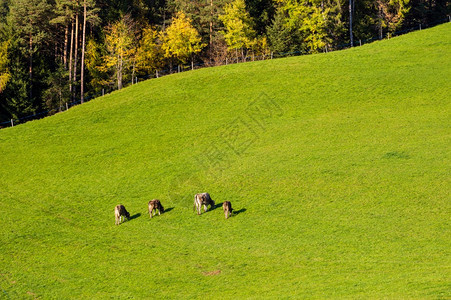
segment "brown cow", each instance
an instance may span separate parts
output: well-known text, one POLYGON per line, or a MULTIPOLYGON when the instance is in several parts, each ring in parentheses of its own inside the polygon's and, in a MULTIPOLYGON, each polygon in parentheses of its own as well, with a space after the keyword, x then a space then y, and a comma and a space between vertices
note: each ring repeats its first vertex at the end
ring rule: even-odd
POLYGON ((130 215, 128 211, 127 211, 123 205, 117 205, 115 208, 115 224, 118 225, 122 222, 122 217, 126 217, 128 221, 130 219, 130 215))
POLYGON ((164 213, 164 208, 161 203, 158 199, 154 199, 154 200, 149 201, 148 205, 148 209, 150 217, 151 219, 153 215, 153 211, 155 210, 155 215, 157 210, 158 210, 158 214, 164 213))
POLYGON ((199 193, 195 195, 193 209, 193 211, 196 207, 197 211, 197 214, 199 215, 201 214, 201 210, 202 204, 204 207, 204 211, 206 212, 208 208, 207 207, 209 204, 211 209, 215 207, 215 202, 213 201, 208 193, 199 193))
POLYGON ((232 213, 233 209, 231 205, 231 202, 228 201, 224 201, 223 204, 223 209, 225 214, 225 218, 228 219, 228 218, 232 213))

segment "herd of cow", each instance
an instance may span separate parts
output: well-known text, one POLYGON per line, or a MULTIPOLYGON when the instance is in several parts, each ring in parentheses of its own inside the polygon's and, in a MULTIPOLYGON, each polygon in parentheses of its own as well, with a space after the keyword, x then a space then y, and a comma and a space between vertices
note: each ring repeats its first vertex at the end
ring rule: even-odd
MULTIPOLYGON (((215 207, 215 202, 213 201, 208 193, 199 193, 194 196, 194 201, 193 210, 196 209, 199 216, 203 205, 205 213, 210 205, 210 209, 215 207)), ((155 215, 157 211, 159 215, 164 212, 164 208, 159 199, 155 199, 148 202, 148 211, 151 219, 155 215)), ((130 214, 123 205, 117 205, 115 208, 115 224, 119 225, 125 218, 130 219, 130 214)), ((228 219, 232 212, 231 202, 227 201, 223 201, 223 209, 226 219, 228 219)))

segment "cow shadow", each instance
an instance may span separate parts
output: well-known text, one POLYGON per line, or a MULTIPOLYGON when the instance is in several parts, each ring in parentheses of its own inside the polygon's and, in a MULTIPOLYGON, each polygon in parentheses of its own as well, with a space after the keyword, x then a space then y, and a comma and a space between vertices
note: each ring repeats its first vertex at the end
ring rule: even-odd
POLYGON ((134 214, 133 216, 129 216, 131 217, 128 219, 130 221, 137 218, 141 216, 141 213, 136 213, 138 214, 134 214))
POLYGON ((210 207, 209 211, 214 210, 220 207, 222 208, 223 203, 221 202, 222 203, 218 203, 213 206, 210 206, 210 207))
POLYGON ((247 210, 246 208, 242 208, 238 210, 233 210, 232 214, 234 215, 238 215, 238 214, 246 212, 247 210))
POLYGON ((171 211, 175 208, 173 207, 169 207, 171 208, 164 209, 164 213, 166 213, 171 211))

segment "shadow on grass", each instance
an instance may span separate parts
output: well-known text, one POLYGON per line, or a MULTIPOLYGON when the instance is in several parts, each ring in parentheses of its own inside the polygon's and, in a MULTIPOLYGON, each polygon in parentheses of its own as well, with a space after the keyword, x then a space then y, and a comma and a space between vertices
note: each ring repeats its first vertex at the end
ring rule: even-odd
POLYGON ((165 208, 164 213, 166 213, 171 211, 175 208, 173 207, 171 207, 166 209, 165 208))
POLYGON ((210 210, 214 210, 218 208, 222 208, 223 202, 219 203, 215 203, 215 205, 210 207, 212 208, 209 209, 210 212, 210 210))
POLYGON ((239 210, 233 210, 232 215, 238 215, 238 214, 246 212, 247 210, 246 208, 242 208, 239 210))
POLYGON ((130 221, 137 218, 141 216, 141 213, 138 213, 132 216, 129 217, 131 218, 127 219, 130 221))

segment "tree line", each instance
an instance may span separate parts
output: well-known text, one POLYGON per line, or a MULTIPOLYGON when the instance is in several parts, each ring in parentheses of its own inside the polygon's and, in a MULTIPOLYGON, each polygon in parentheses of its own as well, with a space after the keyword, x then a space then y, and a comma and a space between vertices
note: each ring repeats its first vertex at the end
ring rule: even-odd
POLYGON ((375 37, 382 38, 386 35, 420 23, 428 23, 449 17, 451 2, 444 0, 207 0, 0 0, 0 120, 17 119, 44 109, 56 111, 66 104, 76 100, 83 102, 86 97, 97 95, 104 88, 122 88, 124 82, 135 82, 137 77, 151 74, 157 77, 162 70, 179 70, 183 68, 194 68, 195 64, 200 63, 211 66, 268 57, 272 53, 284 53, 299 52, 312 53, 333 50, 343 44, 375 37))

